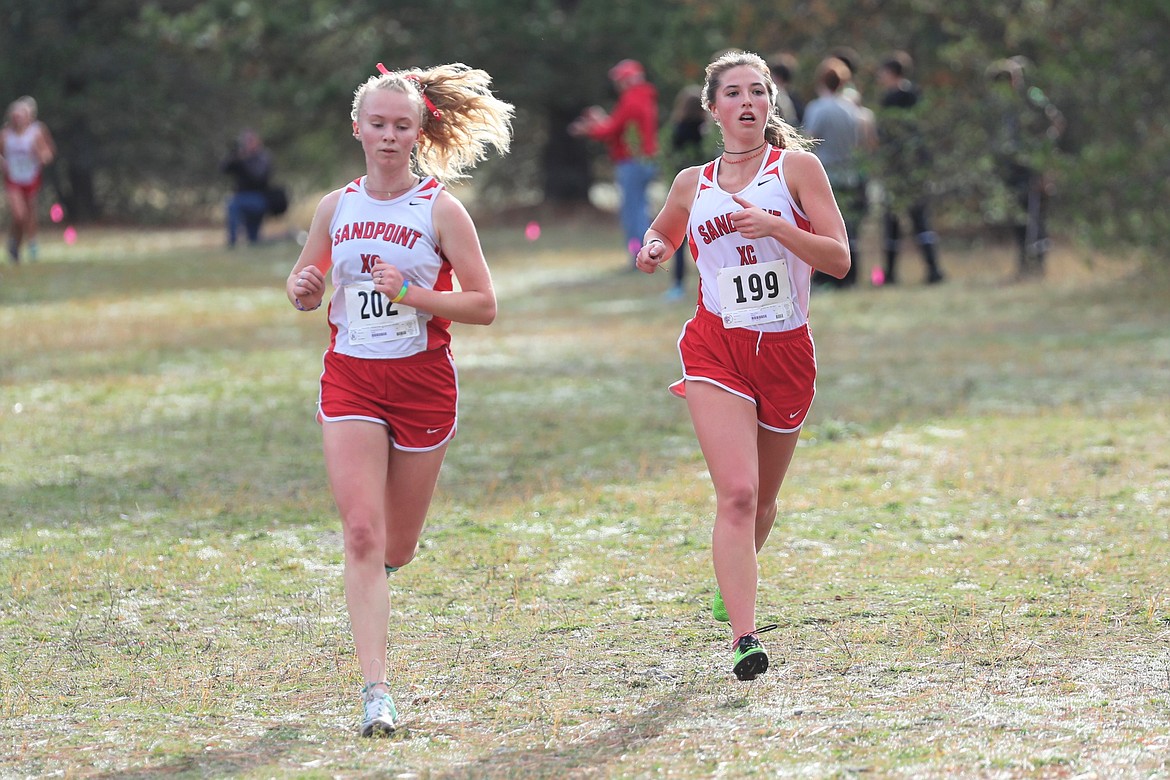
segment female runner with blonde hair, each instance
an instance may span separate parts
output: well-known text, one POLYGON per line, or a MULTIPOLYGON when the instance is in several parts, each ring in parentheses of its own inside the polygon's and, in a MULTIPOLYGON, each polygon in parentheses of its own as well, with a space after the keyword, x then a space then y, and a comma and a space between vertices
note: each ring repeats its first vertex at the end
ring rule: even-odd
POLYGON ((391 696, 387 658, 389 610, 386 577, 413 559, 447 447, 456 432, 458 387, 448 328, 451 322, 488 325, 497 313, 491 278, 472 218, 444 184, 462 177, 492 149, 503 155, 510 147, 513 107, 492 95, 488 73, 459 64, 391 72, 379 64, 379 72, 357 88, 352 106, 352 135, 362 143, 367 173, 321 198, 306 242, 285 284, 289 302, 302 312, 320 307, 330 268, 333 291, 328 308, 330 343, 325 353, 317 415, 322 426, 325 467, 342 522, 344 541, 344 590, 363 681, 361 736, 393 734, 398 716, 391 696))
POLYGON ((12 102, 7 109, 6 120, 0 131, 0 168, 3 174, 5 195, 12 217, 11 232, 6 246, 11 263, 19 263, 22 243, 27 243, 30 260, 37 260, 38 240, 37 201, 41 186, 43 169, 55 158, 56 149, 47 127, 37 119, 37 103, 31 96, 24 96, 12 102))

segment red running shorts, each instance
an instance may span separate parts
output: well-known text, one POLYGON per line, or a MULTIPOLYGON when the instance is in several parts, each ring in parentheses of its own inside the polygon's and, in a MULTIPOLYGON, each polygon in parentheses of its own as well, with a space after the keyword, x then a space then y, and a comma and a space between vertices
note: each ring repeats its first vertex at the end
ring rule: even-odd
POLYGON ((362 420, 386 425, 394 448, 407 451, 424 451, 436 449, 452 439, 457 427, 458 386, 456 368, 446 346, 403 358, 389 359, 366 359, 352 357, 329 350, 325 353, 317 416, 319 422, 326 423, 347 420, 362 420))
POLYGON ((807 325, 789 331, 764 332, 740 328, 726 329, 719 317, 700 307, 695 317, 686 323, 678 342, 684 377, 670 386, 671 393, 685 398, 686 381, 708 382, 756 404, 758 424, 772 431, 784 433, 799 431, 815 396, 816 363, 815 350, 807 325))

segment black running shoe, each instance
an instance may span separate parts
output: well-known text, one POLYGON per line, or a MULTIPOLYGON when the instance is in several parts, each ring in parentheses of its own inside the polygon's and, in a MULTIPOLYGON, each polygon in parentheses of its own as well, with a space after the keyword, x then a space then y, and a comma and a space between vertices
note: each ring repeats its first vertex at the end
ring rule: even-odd
POLYGON ((733 671, 737 678, 742 681, 753 680, 769 668, 769 658, 766 651, 759 641, 757 634, 776 629, 777 625, 774 624, 755 629, 753 632, 743 635, 736 640, 733 651, 733 671))

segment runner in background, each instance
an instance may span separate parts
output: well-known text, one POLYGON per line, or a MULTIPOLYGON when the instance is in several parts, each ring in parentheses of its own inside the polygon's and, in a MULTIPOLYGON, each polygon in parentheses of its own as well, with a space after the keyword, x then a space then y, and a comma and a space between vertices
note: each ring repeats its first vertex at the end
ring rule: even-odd
POLYGON ((6 202, 10 210, 12 225, 6 248, 10 261, 15 264, 20 261, 22 245, 27 243, 30 259, 36 261, 39 250, 38 240, 37 199, 41 187, 43 170, 55 157, 55 148, 47 127, 36 118, 36 101, 28 95, 11 102, 7 110, 5 123, 0 133, 0 157, 2 161, 6 202))

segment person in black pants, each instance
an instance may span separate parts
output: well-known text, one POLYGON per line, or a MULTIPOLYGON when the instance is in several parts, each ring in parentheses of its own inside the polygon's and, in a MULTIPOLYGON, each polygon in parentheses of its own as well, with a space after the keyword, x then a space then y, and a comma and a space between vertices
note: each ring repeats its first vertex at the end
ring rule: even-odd
MULTIPOLYGON (((676 97, 671 117, 671 167, 680 170, 706 161, 704 142, 707 126, 707 113, 702 103, 701 88, 695 84, 681 89, 676 97)), ((665 296, 670 300, 681 300, 686 297, 685 276, 689 261, 685 241, 675 251, 673 263, 673 283, 665 296)))
POLYGON ((926 268, 926 282, 933 285, 945 279, 938 262, 937 235, 931 228, 928 216, 928 180, 930 157, 919 125, 920 91, 907 77, 912 61, 906 52, 895 52, 884 60, 878 68, 877 79, 884 91, 881 100, 878 126, 879 156, 882 162, 885 208, 883 220, 884 231, 884 284, 897 283, 897 264, 901 235, 901 215, 909 214, 915 241, 918 245, 926 268))
POLYGON ((1046 223, 1048 202, 1052 185, 1045 166, 1065 128, 1065 118, 1039 87, 1026 83, 1023 57, 1014 57, 994 62, 987 71, 991 88, 988 113, 996 123, 991 132, 991 145, 1002 181, 1016 203, 1012 222, 1018 249, 1017 279, 1043 277, 1045 269, 1045 260, 1049 245, 1046 223))

